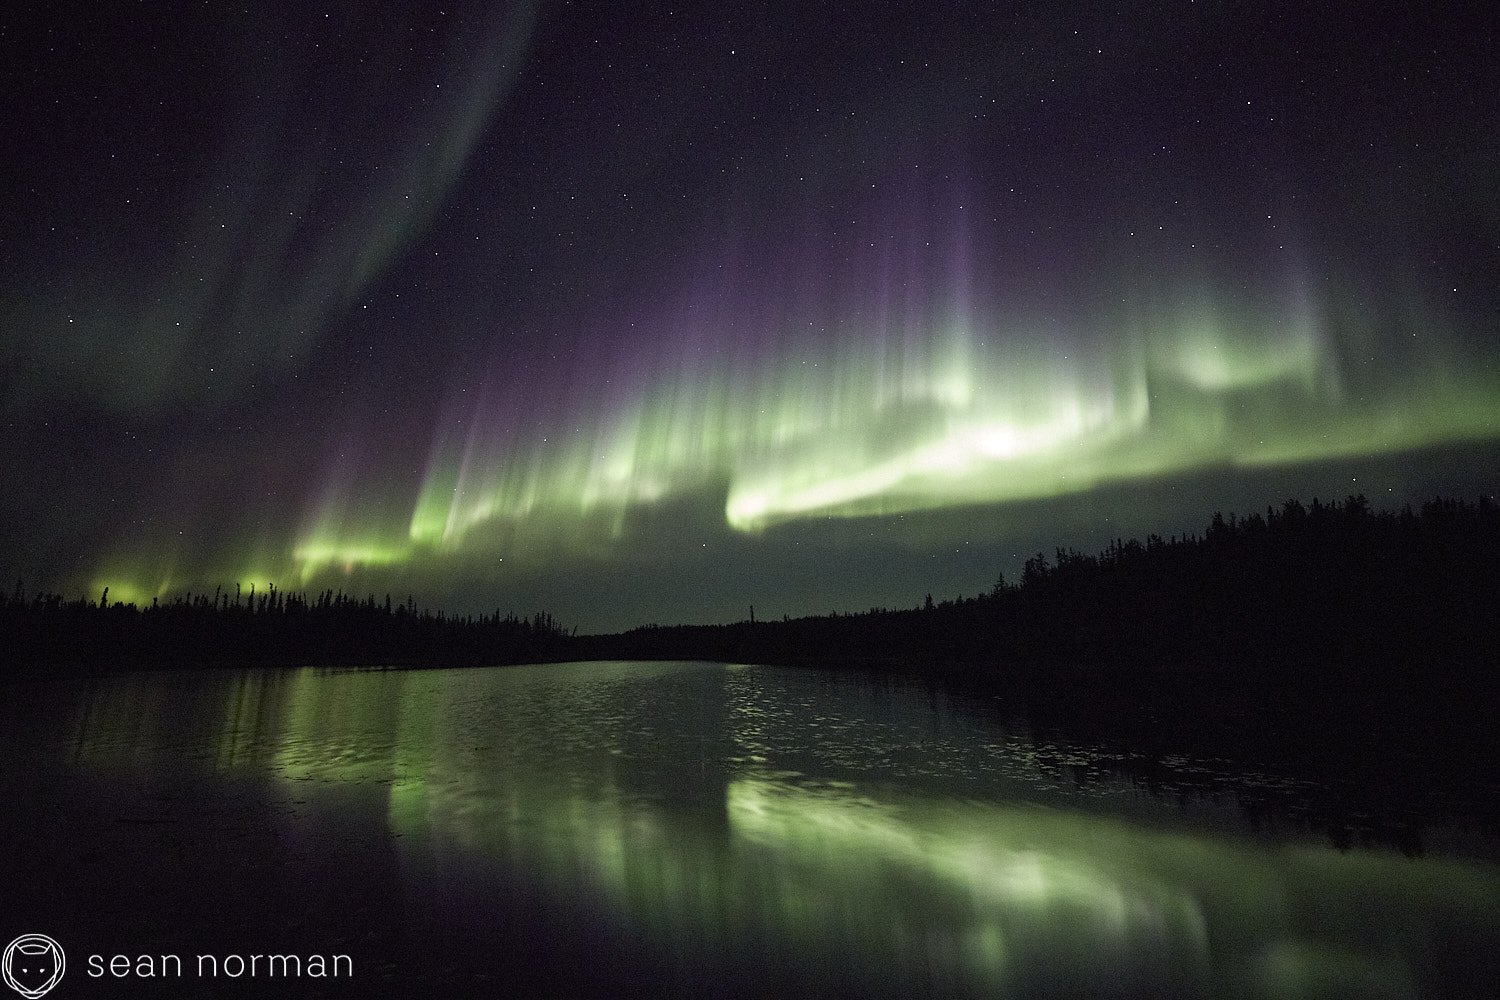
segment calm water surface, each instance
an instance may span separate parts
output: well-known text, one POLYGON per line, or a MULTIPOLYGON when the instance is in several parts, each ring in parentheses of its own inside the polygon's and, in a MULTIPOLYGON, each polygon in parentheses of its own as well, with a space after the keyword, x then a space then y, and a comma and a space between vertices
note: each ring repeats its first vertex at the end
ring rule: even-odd
POLYGON ((1500 996, 1486 961, 1500 942, 1500 866, 1440 850, 1414 859, 1386 850, 1337 851, 1315 833, 1247 827, 1234 803, 1154 797, 1111 775, 1094 750, 1042 741, 972 704, 917 687, 816 671, 710 664, 595 663, 463 671, 174 673, 10 686, 0 711, 0 792, 3 796, 0 938, 45 931, 68 947, 71 968, 57 995, 222 993, 224 984, 88 978, 87 954, 348 953, 356 965, 352 982, 232 984, 264 995, 645 996, 1041 996, 1386 997, 1500 996))

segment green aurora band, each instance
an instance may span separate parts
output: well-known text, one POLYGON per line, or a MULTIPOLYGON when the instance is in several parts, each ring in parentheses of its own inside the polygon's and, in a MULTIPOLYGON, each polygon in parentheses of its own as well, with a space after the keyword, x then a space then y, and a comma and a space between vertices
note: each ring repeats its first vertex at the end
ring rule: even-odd
POLYGON ((1110 485, 1162 481, 1222 469, 1239 473, 1500 439, 1500 376, 1440 302, 1356 294, 1297 266, 1243 281, 1121 281, 1104 300, 1086 297, 1072 309, 997 303, 1004 276, 975 273, 972 249, 955 236, 946 254, 928 249, 940 235, 934 230, 832 276, 795 272, 779 284, 750 265, 720 268, 729 277, 683 282, 649 312, 581 323, 570 348, 538 358, 497 348, 486 380, 454 392, 436 423, 424 469, 396 468, 354 446, 333 457, 292 535, 267 523, 251 547, 209 558, 191 540, 165 550, 121 549, 103 560, 90 582, 119 600, 140 601, 175 590, 238 580, 239 587, 421 589, 424 581, 464 577, 486 592, 509 579, 618 556, 622 564, 640 556, 639 519, 678 517, 752 539, 788 523, 903 515, 1064 497, 1110 485))
POLYGON ((1365 386, 1350 375, 1347 354, 1304 297, 1288 308, 1225 310, 1199 304, 1129 325, 1125 335, 1060 348, 1050 340, 952 320, 936 338, 845 330, 820 344, 783 340, 778 358, 711 347, 731 338, 710 332, 653 360, 652 374, 620 399, 609 376, 626 365, 600 364, 596 383, 583 388, 596 402, 518 430, 496 398, 526 396, 525 387, 499 386, 436 445, 404 534, 354 529, 352 496, 332 489, 294 552, 301 579, 312 579, 323 569, 387 565, 419 556, 478 549, 511 559, 547 559, 570 540, 596 547, 620 538, 630 509, 705 492, 722 496, 726 525, 748 533, 796 519, 893 515, 945 507, 1061 496, 1111 482, 1179 474, 1214 466, 1268 466, 1360 455, 1385 454, 1500 435, 1500 380, 1456 372, 1431 356, 1398 386, 1365 386))

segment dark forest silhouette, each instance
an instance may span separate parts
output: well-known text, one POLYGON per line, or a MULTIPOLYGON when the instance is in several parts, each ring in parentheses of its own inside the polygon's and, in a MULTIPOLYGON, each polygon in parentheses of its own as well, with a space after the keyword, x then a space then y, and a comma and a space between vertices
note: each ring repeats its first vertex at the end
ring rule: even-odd
POLYGON ((1095 556, 1059 548, 1051 560, 1039 552, 1026 561, 1019 582, 998 581, 989 593, 892 610, 715 626, 650 626, 615 636, 611 647, 632 658, 673 656, 789 663, 830 660, 879 665, 955 668, 1035 682, 1059 676, 1168 679, 1189 674, 1197 680, 1231 675, 1288 680, 1346 682, 1402 676, 1425 686, 1451 681, 1467 685, 1491 677, 1500 619, 1500 508, 1491 501, 1434 500, 1417 509, 1376 512, 1362 495, 1331 503, 1291 501, 1247 517, 1215 515, 1203 534, 1115 542, 1095 556))
POLYGON ((55 594, 27 595, 21 583, 0 601, 0 638, 12 668, 221 665, 473 665, 590 658, 686 658, 794 664, 819 663, 955 672, 1035 685, 1066 677, 1166 685, 1190 677, 1194 684, 1230 679, 1345 685, 1490 686, 1500 620, 1500 508, 1491 501, 1434 500, 1415 510, 1375 511, 1362 495, 1331 503, 1291 501, 1246 517, 1215 515, 1203 534, 1115 542, 1095 556, 1064 548, 1027 559, 1018 582, 998 580, 989 593, 895 609, 716 625, 645 626, 612 636, 574 636, 548 614, 457 616, 417 609, 415 604, 325 591, 314 596, 286 592, 190 594, 142 607, 107 598, 67 600, 55 594))
POLYGON ((412 598, 394 605, 390 596, 359 599, 329 590, 313 596, 270 588, 258 594, 238 589, 232 597, 221 588, 211 595, 188 593, 165 602, 155 599, 145 607, 110 600, 106 587, 98 600, 66 600, 55 594, 26 595, 20 581, 9 598, 0 595, 0 635, 13 667, 33 673, 55 668, 102 670, 139 667, 351 665, 403 666, 504 664, 553 661, 571 655, 568 632, 546 612, 525 619, 509 613, 459 617, 417 608, 412 598))

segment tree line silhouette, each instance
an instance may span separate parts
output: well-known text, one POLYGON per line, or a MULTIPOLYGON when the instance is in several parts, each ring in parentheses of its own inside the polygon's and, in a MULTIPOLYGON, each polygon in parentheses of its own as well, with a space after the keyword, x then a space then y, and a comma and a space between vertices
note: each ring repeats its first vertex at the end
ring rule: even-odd
POLYGON ((26 594, 21 580, 9 596, 0 595, 0 636, 12 664, 21 668, 73 667, 93 669, 235 665, 473 665, 555 661, 571 654, 570 633, 547 612, 525 618, 495 610, 494 614, 459 616, 417 608, 413 598, 394 604, 389 594, 379 603, 373 595, 360 599, 330 589, 311 595, 270 587, 258 593, 237 587, 233 596, 220 587, 212 595, 187 593, 165 601, 154 598, 149 606, 110 600, 107 586, 98 599, 67 600, 52 593, 26 594))
POLYGON ((1493 663, 1500 620, 1500 507, 1490 500, 1439 499, 1397 511, 1377 511, 1360 495, 1329 503, 1293 501, 1244 517, 1216 513, 1202 534, 1114 541, 1097 555, 1059 547, 1051 560, 1040 552, 1026 560, 1018 582, 998 579, 989 593, 899 609, 714 626, 649 626, 615 637, 616 654, 640 657, 681 656, 778 662, 824 660, 988 671, 1035 682, 1058 676, 1191 677, 1195 680, 1232 673, 1284 679, 1321 677, 1338 681, 1404 672, 1425 685, 1450 680, 1467 684, 1493 663))
POLYGON ((910 670, 935 669, 1043 688, 1072 680, 1154 686, 1288 682, 1381 688, 1492 687, 1500 612, 1500 508, 1491 500, 1439 499, 1397 511, 1376 511, 1363 495, 1329 503, 1292 501, 1246 516, 1215 514, 1202 534, 1114 541, 1097 555, 1062 548, 1026 559, 1018 581, 999 579, 987 594, 924 602, 916 607, 720 625, 646 626, 615 635, 576 636, 547 614, 457 616, 417 609, 413 601, 354 597, 333 591, 189 594, 143 607, 107 598, 71 600, 52 594, 0 596, 0 637, 13 664, 325 664, 462 665, 601 658, 683 658, 754 662, 847 664, 910 670))

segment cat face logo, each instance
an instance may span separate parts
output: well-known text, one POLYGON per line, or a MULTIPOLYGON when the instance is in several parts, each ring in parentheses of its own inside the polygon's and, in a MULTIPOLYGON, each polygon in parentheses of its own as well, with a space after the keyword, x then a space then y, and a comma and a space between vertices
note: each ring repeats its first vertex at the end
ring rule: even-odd
POLYGON ((63 977, 65 966, 65 957, 61 946, 48 936, 40 934, 25 934, 12 941, 6 949, 0 964, 0 970, 6 983, 28 1000, 36 1000, 50 991, 63 977))

